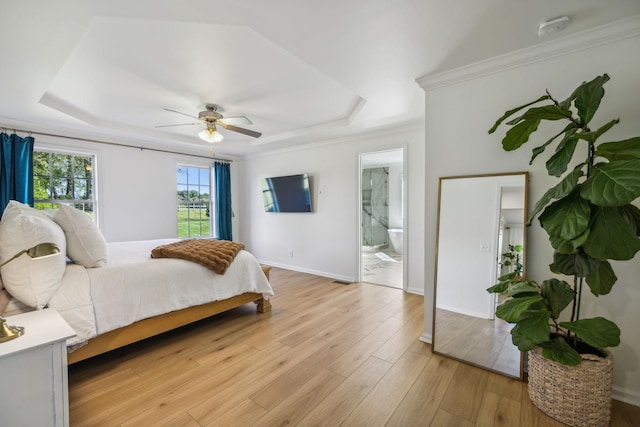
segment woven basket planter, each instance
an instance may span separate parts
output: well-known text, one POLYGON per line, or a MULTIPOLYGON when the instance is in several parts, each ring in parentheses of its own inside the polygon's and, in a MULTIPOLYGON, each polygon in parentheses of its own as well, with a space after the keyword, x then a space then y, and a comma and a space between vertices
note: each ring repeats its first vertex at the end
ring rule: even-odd
POLYGON ((541 349, 537 347, 528 353, 529 360, 528 369, 528 390, 530 398, 534 405, 551 417, 570 426, 583 426, 596 427, 609 426, 611 411, 613 372, 613 356, 608 351, 606 358, 588 354, 583 354, 581 364, 577 366, 566 366, 542 357, 541 349))

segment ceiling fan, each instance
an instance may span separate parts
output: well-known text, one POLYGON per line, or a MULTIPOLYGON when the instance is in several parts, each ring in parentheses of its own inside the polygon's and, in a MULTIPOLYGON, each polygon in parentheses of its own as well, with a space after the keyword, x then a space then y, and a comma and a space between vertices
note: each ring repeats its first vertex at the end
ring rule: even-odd
POLYGON ((166 125, 154 126, 157 128, 191 125, 205 124, 206 128, 198 133, 199 138, 211 143, 219 142, 223 139, 223 135, 218 132, 216 126, 220 126, 226 130, 237 132, 246 135, 257 138, 263 135, 259 132, 235 126, 234 124, 253 124, 246 116, 224 117, 218 110, 220 109, 219 105, 207 103, 204 111, 200 111, 197 117, 189 114, 178 111, 164 108, 164 110, 180 114, 199 120, 199 122, 166 125))

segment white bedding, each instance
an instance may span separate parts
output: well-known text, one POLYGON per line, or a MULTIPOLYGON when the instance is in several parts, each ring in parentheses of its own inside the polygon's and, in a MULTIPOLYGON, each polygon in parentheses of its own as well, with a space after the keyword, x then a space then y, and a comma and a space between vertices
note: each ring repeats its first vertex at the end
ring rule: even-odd
POLYGON ((102 268, 86 268, 73 264, 68 265, 60 287, 49 303, 50 307, 56 308, 76 332, 78 336, 66 342, 68 346, 76 345, 105 332, 125 326, 142 319, 191 306, 224 299, 247 292, 261 293, 266 299, 274 294, 272 289, 255 257, 247 251, 240 251, 224 275, 219 275, 193 262, 177 259, 150 259, 150 251, 157 246, 173 242, 177 239, 163 239, 146 241, 108 243, 108 263, 102 268))

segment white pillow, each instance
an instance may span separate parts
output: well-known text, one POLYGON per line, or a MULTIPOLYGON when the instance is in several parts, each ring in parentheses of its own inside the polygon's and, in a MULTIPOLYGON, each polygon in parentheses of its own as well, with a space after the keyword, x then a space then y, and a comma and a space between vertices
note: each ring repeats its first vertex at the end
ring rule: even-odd
POLYGON ((67 243, 67 256, 75 263, 88 268, 99 267, 103 267, 107 261, 107 249, 106 240, 96 225, 87 214, 82 211, 63 204, 59 204, 59 208, 52 216, 53 220, 62 228, 65 234, 67 243))
POLYGON ((61 228, 45 215, 30 207, 15 201, 10 201, 6 208, 0 221, 0 264, 10 259, 22 250, 29 249, 41 243, 55 243, 61 252, 51 256, 33 259, 25 253, 0 268, 3 282, 6 289, 12 296, 28 306, 40 309, 46 305, 57 290, 65 271, 66 263, 66 243, 64 233, 61 228))

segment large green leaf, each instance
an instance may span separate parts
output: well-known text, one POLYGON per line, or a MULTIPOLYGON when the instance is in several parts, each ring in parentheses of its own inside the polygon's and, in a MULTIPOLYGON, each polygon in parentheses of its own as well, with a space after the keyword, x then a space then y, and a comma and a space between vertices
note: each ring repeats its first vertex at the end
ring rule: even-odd
POLYGON ((508 322, 512 323, 518 321, 523 315, 533 304, 543 301, 542 297, 538 293, 537 295, 511 299, 498 306, 496 310, 496 316, 508 322))
POLYGON ((636 234, 634 229, 628 221, 621 214, 620 209, 616 208, 594 207, 592 211, 592 217, 591 232, 589 237, 583 245, 584 251, 594 258, 601 260, 613 259, 614 260, 628 260, 634 257, 636 253, 640 250, 640 240, 636 234))
POLYGON ((549 328, 550 312, 547 310, 527 311, 524 317, 519 321, 515 325, 511 332, 514 344, 516 344, 521 351, 527 351, 531 348, 525 349, 522 348, 520 343, 524 343, 528 345, 532 343, 536 345, 549 341, 550 337, 550 326, 549 328))
POLYGON ((608 294, 617 280, 617 278, 609 262, 607 261, 601 261, 599 268, 594 271, 593 273, 586 277, 586 281, 592 293, 597 296, 608 294))
POLYGON ((636 137, 620 141, 603 143, 598 146, 596 150, 596 155, 604 157, 611 161, 616 160, 623 160, 640 159, 640 137, 636 137))
POLYGON ((507 281, 512 281, 516 280, 518 275, 517 272, 514 271, 514 272, 507 273, 499 277, 498 279, 500 282, 507 281))
POLYGON ((503 293, 507 291, 512 286, 516 284, 522 283, 526 283, 532 286, 536 286, 535 282, 525 280, 519 277, 517 272, 515 271, 506 274, 498 278, 499 283, 496 284, 486 289, 490 293, 503 293))
POLYGON ((561 109, 557 106, 552 104, 540 107, 535 107, 528 110, 521 116, 506 123, 509 125, 515 125, 525 120, 549 120, 554 121, 556 120, 567 119, 571 117, 571 111, 561 109))
POLYGON ((568 240, 563 239, 557 236, 550 236, 549 239, 552 246, 558 253, 563 254, 575 254, 580 246, 584 244, 588 237, 591 229, 587 228, 584 233, 574 239, 568 240))
POLYGON ((532 156, 529 163, 531 165, 537 156, 544 152, 545 148, 561 135, 565 134, 563 139, 567 139, 576 132, 577 127, 575 123, 571 122, 563 130, 548 140, 542 145, 534 148, 532 151, 532 156))
POLYGON ((528 141, 530 134, 536 131, 540 121, 539 119, 535 119, 531 120, 526 120, 511 128, 505 135, 502 141, 503 149, 506 151, 511 151, 518 148, 528 141))
POLYGON ((575 254, 561 254, 557 252, 554 252, 553 263, 550 267, 554 272, 572 276, 585 277, 593 273, 599 266, 600 261, 597 260, 582 252, 578 252, 575 254))
POLYGON ((497 129, 500 124, 506 119, 517 112, 532 105, 542 101, 550 99, 550 96, 544 95, 536 100, 510 110, 506 111, 496 122, 488 132, 490 134, 494 133, 497 129))
POLYGON ((580 139, 586 140, 591 143, 595 143, 598 138, 603 134, 609 130, 610 128, 619 123, 619 119, 614 119, 612 120, 595 131, 588 131, 576 133, 576 136, 580 139))
POLYGON ((502 293, 507 291, 510 285, 510 282, 501 282, 499 283, 488 288, 487 287, 487 292, 492 293, 502 293))
POLYGON ((556 279, 550 279, 544 281, 541 286, 543 294, 548 304, 552 318, 557 319, 562 311, 566 308, 568 304, 572 302, 575 296, 575 292, 567 282, 556 279))
POLYGON ((589 225, 591 209, 590 204, 579 196, 578 191, 574 191, 573 193, 549 205, 540 216, 539 220, 542 226, 550 236, 556 236, 566 240, 571 240, 583 234, 589 225))
POLYGON ((582 360, 582 358, 579 353, 575 350, 566 342, 564 338, 560 337, 550 343, 547 343, 542 346, 542 355, 546 358, 568 366, 576 366, 580 364, 582 360))
POLYGON ((573 102, 576 98, 578 93, 581 89, 581 85, 575 89, 574 90, 572 94, 566 99, 558 103, 559 107, 565 110, 569 110, 571 107, 573 102))
POLYGON ((629 204, 624 206, 618 207, 622 215, 629 223, 634 231, 636 236, 640 236, 640 209, 633 205, 629 204))
POLYGON ((609 76, 606 74, 597 77, 590 82, 586 82, 579 86, 576 92, 574 104, 576 106, 582 125, 585 126, 590 122, 598 108, 601 100, 604 95, 603 85, 609 80, 609 76))
POLYGON ((590 319, 582 319, 571 322, 561 322, 560 326, 573 332, 584 342, 596 348, 600 348, 613 347, 619 345, 620 341, 620 330, 614 322, 601 317, 597 317, 590 319))
POLYGON ((520 333, 520 329, 517 325, 511 329, 512 341, 515 346, 521 351, 526 352, 532 349, 541 343, 532 341, 532 340, 525 336, 520 333))
POLYGON ((522 281, 514 284, 508 291, 506 295, 512 297, 521 297, 538 294, 540 293, 540 289, 536 285, 531 282, 526 281, 522 281))
POLYGON ((570 137, 562 140, 558 146, 557 150, 551 158, 546 163, 546 167, 549 175, 559 177, 567 170, 568 165, 572 158, 578 141, 578 139, 574 137, 570 137))
POLYGON ((622 206, 630 203, 640 196, 640 160, 625 160, 599 164, 592 169, 591 174, 581 187, 581 196, 596 205, 601 206, 622 206))
POLYGON ((544 195, 537 201, 532 212, 527 225, 530 225, 538 213, 542 211, 549 202, 554 199, 560 199, 573 191, 576 187, 578 183, 578 180, 583 174, 580 168, 575 168, 572 172, 568 174, 555 186, 546 191, 544 195))

